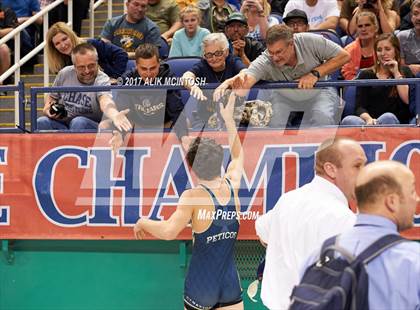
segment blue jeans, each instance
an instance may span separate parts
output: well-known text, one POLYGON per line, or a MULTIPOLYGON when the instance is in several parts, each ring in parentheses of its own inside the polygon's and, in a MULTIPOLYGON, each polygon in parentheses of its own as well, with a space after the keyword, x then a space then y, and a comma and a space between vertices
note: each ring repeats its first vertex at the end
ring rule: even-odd
POLYGON ((45 116, 37 118, 37 130, 63 130, 78 131, 89 130, 93 129, 97 130, 98 127, 98 123, 88 118, 82 116, 78 116, 70 120, 70 122, 66 123, 62 121, 51 119, 45 116))
MULTIPOLYGON (((377 124, 380 125, 391 125, 400 124, 399 120, 397 118, 393 113, 388 112, 381 115, 381 116, 377 118, 377 124)), ((349 115, 351 116, 347 116, 342 120, 341 125, 357 125, 361 126, 362 125, 366 125, 366 123, 363 119, 359 117, 354 115, 349 115)))
POLYGON ((269 125, 270 127, 283 128, 290 122, 290 118, 293 112, 300 112, 303 116, 301 125, 306 127, 311 126, 338 125, 338 114, 339 98, 336 89, 331 87, 307 90, 299 89, 289 89, 267 90, 259 91, 257 99, 267 100, 272 103, 273 114, 269 125))

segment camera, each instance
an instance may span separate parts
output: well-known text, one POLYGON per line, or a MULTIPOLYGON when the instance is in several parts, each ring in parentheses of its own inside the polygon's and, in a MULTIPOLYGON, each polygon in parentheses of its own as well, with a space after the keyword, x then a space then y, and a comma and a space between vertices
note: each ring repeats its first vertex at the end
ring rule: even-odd
POLYGON ((365 4, 363 4, 363 9, 372 9, 374 8, 374 4, 376 4, 377 0, 367 0, 365 4))
POLYGON ((67 117, 67 112, 65 108, 65 105, 57 102, 54 102, 50 107, 50 114, 55 115, 59 118, 61 119, 67 117))

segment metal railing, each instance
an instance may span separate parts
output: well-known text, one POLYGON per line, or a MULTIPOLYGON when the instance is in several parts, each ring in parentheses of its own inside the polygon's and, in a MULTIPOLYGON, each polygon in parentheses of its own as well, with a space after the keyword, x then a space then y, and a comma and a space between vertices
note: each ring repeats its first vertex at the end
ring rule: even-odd
MULTIPOLYGON (((125 86, 112 85, 108 86, 97 86, 49 87, 34 87, 30 89, 31 103, 31 131, 33 132, 37 130, 36 126, 37 114, 37 94, 40 93, 67 92, 95 92, 110 91, 114 89, 123 90, 129 90, 152 89, 151 86, 125 86)), ((355 86, 359 87, 376 86, 409 85, 415 85, 415 107, 417 123, 419 127, 420 105, 420 78, 411 78, 409 79, 387 80, 363 80, 341 81, 323 81, 316 83, 315 88, 330 87, 338 87, 355 86)), ((295 88, 299 85, 295 82, 279 82, 277 83, 269 83, 254 86, 257 89, 295 88)), ((161 85, 157 86, 153 86, 153 89, 186 89, 181 86, 174 86, 161 85)), ((220 85, 216 83, 210 83, 200 88, 205 89, 213 89, 220 85)))
POLYGON ((26 132, 25 125, 25 100, 24 95, 25 91, 24 88, 24 84, 21 80, 16 84, 18 85, 8 86, 0 86, 0 91, 4 92, 5 91, 13 91, 17 93, 18 94, 17 98, 18 102, 18 120, 17 125, 15 121, 15 127, 13 128, 0 128, 0 132, 26 132))
MULTIPOLYGON (((64 2, 64 0, 57 0, 50 4, 34 15, 0 39, 0 45, 5 43, 14 37, 14 64, 5 72, 0 77, 0 84, 11 75, 14 73, 15 84, 18 84, 20 80, 20 67, 28 61, 40 51, 44 48, 46 43, 45 40, 48 29, 48 13, 60 4, 64 2), (36 22, 41 17, 43 17, 43 36, 44 40, 39 44, 30 52, 22 58, 21 57, 20 49, 21 41, 21 32, 29 26, 36 22)), ((44 86, 48 86, 48 67, 46 59, 46 53, 44 53, 44 86)), ((68 22, 71 26, 73 13, 72 8, 72 0, 68 0, 68 22)), ((19 97, 15 94, 15 123, 19 116, 19 97)))
POLYGON ((112 0, 100 0, 95 3, 95 1, 94 0, 90 0, 89 19, 90 25, 89 34, 90 38, 93 38, 94 36, 94 11, 101 5, 107 1, 108 5, 107 12, 107 19, 111 19, 112 17, 112 0))

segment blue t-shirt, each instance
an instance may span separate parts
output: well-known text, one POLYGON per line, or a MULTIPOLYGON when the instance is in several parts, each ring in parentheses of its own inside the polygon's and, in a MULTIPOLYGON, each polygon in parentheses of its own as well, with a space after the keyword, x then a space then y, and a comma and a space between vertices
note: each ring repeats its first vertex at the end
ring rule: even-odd
POLYGON ((2 8, 10 8, 15 12, 17 17, 29 17, 33 15, 33 12, 39 12, 40 10, 40 5, 38 0, 3 0, 2 3, 2 8))
POLYGON ((122 15, 111 19, 106 22, 100 36, 112 42, 113 44, 123 48, 127 52, 135 52, 135 49, 141 44, 150 43, 160 47, 160 31, 157 25, 147 17, 145 17, 136 23, 131 23, 126 20, 126 15, 122 15))
POLYGON ((213 70, 209 65, 205 59, 203 59, 192 67, 191 72, 195 74, 196 77, 202 77, 206 78, 206 83, 221 83, 226 80, 238 74, 241 70, 246 68, 242 61, 239 57, 235 57, 230 54, 226 59, 226 64, 224 72, 220 72, 216 73, 213 70))
POLYGON ((198 27, 197 31, 194 37, 190 38, 186 35, 185 28, 180 29, 176 31, 173 37, 169 57, 179 57, 198 56, 198 57, 202 56, 202 48, 201 44, 205 36, 211 32, 205 28, 198 27))

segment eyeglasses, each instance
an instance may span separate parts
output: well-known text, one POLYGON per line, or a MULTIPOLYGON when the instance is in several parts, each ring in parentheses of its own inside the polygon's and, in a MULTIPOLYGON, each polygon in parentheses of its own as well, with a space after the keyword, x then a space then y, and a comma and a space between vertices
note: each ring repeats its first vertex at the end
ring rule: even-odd
POLYGON ((89 64, 85 66, 75 66, 76 70, 82 72, 86 71, 86 70, 90 71, 94 70, 97 66, 97 64, 96 63, 92 63, 90 64, 89 64))
POLYGON ((268 55, 269 57, 273 58, 275 56, 279 57, 284 55, 288 49, 290 45, 291 44, 287 44, 287 46, 283 48, 276 51, 272 52, 267 49, 268 55))
POLYGON ((213 53, 209 52, 204 54, 204 58, 209 59, 213 58, 214 57, 220 57, 224 54, 224 50, 221 50, 217 51, 213 53))
POLYGON ((301 27, 299 26, 304 26, 307 24, 302 20, 298 21, 289 21, 285 24, 289 27, 293 27, 296 26, 301 27))
POLYGON ((242 29, 247 27, 247 25, 240 23, 232 23, 227 25, 228 28, 233 28, 231 29, 237 28, 241 29, 242 27, 242 29))

